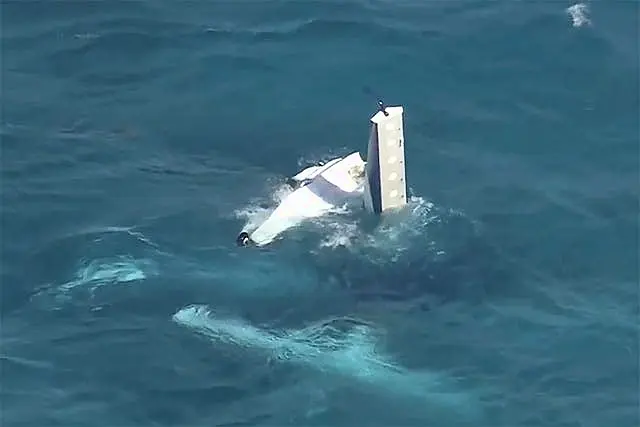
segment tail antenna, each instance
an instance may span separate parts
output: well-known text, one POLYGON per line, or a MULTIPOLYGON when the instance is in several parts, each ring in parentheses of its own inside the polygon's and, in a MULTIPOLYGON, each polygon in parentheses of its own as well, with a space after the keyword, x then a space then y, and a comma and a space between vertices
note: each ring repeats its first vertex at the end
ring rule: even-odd
MULTIPOLYGON (((386 107, 381 98, 378 98, 378 111, 383 112, 384 116, 388 116, 390 114, 386 111, 386 107)), ((368 95, 374 95, 374 91, 368 86, 364 86, 363 88, 363 92, 368 95)))
POLYGON ((384 115, 387 116, 390 114, 386 111, 386 107, 381 99, 378 100, 378 105, 379 111, 383 112, 384 115))

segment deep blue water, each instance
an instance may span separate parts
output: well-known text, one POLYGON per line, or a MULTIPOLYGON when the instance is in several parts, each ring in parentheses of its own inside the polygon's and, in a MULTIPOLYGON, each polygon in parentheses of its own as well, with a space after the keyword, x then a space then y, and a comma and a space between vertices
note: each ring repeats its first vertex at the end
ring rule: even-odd
POLYGON ((565 1, 195 1, 4 1, 2 3, 2 426, 394 426, 639 426, 638 276, 639 130, 638 1, 587 2, 571 16, 565 1), (308 163, 358 150, 365 155, 370 116, 375 112, 377 96, 404 106, 408 182, 413 198, 406 210, 372 229, 358 211, 334 215, 291 230, 265 249, 235 247, 235 237, 243 227, 274 207, 286 178, 308 163))

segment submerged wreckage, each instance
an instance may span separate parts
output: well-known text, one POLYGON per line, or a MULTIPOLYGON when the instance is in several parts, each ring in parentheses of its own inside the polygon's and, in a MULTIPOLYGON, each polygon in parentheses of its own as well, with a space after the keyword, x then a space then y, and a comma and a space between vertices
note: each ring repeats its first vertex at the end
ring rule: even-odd
POLYGON ((360 200, 367 211, 375 215, 380 215, 389 210, 403 207, 407 202, 407 191, 405 171, 403 114, 403 106, 386 106, 379 100, 377 113, 370 118, 371 126, 366 163, 361 157, 359 151, 304 169, 289 180, 295 190, 283 200, 265 221, 252 231, 242 230, 236 241, 239 246, 262 246, 267 244, 284 231, 299 224, 306 219, 322 216, 332 210, 349 202, 360 200))

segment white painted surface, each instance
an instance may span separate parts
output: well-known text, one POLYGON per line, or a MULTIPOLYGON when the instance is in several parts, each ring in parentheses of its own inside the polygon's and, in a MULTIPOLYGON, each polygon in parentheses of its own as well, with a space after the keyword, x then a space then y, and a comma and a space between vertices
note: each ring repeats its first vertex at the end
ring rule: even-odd
POLYGON ((402 208, 407 202, 407 194, 405 165, 403 119, 403 106, 390 106, 385 109, 387 116, 380 110, 371 119, 371 130, 369 142, 368 155, 373 157, 373 153, 377 154, 377 162, 368 160, 367 172, 373 180, 379 180, 379 182, 369 182, 365 187, 364 201, 366 209, 375 214, 380 214, 390 209, 402 208))
POLYGON ((340 158, 336 158, 320 166, 312 166, 303 170, 294 176, 293 180, 301 182, 307 179, 312 179, 342 159, 340 158))
POLYGON ((365 164, 357 151, 344 158, 335 159, 323 166, 321 172, 314 175, 315 170, 308 173, 314 177, 311 182, 288 195, 264 222, 250 234, 251 240, 258 246, 267 244, 284 231, 301 223, 306 219, 321 216, 336 208, 341 206, 350 199, 362 198, 363 177, 359 178, 353 175, 354 168, 358 170, 364 170, 365 164))

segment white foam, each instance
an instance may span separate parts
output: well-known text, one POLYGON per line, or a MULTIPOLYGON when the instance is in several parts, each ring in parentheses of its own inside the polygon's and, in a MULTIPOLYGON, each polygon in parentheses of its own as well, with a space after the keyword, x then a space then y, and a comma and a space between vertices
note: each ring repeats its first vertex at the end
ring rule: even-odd
POLYGON ((457 393, 442 392, 442 387, 446 386, 445 378, 433 373, 416 373, 408 371, 395 363, 388 357, 380 353, 375 329, 371 325, 352 319, 334 319, 328 322, 317 323, 299 330, 267 331, 252 325, 241 319, 218 316, 209 307, 202 305, 192 305, 182 309, 173 315, 173 319, 176 323, 189 328, 217 342, 231 344, 242 348, 262 351, 271 359, 309 368, 325 373, 345 378, 351 384, 355 379, 363 386, 374 386, 377 390, 402 396, 423 399, 448 405, 460 405, 464 398, 457 393))
POLYGON ((72 280, 53 287, 48 287, 37 293, 34 297, 40 295, 52 295, 54 299, 58 303, 71 300, 79 292, 86 294, 91 298, 95 297, 95 292, 100 288, 106 286, 130 283, 143 280, 151 275, 157 274, 157 267, 154 262, 146 259, 135 259, 128 256, 118 256, 120 257, 85 260, 81 263, 72 280))
POLYGON ((352 239, 356 237, 359 233, 358 225, 354 222, 340 222, 334 221, 326 224, 324 228, 325 237, 321 240, 319 244, 321 248, 326 248, 349 247, 352 245, 352 239))
POLYGON ((149 270, 147 267, 151 267, 150 262, 143 260, 138 260, 123 256, 112 260, 106 259, 98 259, 89 261, 77 271, 75 279, 60 286, 59 289, 69 290, 79 286, 90 286, 93 290, 108 283, 125 283, 145 279, 149 270))
POLYGON ((410 249, 416 237, 427 239, 428 226, 439 221, 442 216, 434 209, 434 204, 420 197, 410 197, 407 205, 401 210, 394 214, 388 214, 383 217, 381 223, 377 225, 373 231, 363 231, 359 226, 357 220, 352 217, 348 216, 324 224, 324 230, 325 236, 319 244, 320 248, 336 248, 340 246, 348 248, 351 252, 371 251, 380 252, 381 257, 388 257, 392 260, 402 255, 402 253, 410 249))
POLYGON ((584 25, 592 24, 588 16, 589 10, 588 6, 583 3, 577 3, 567 8, 566 11, 572 19, 572 23, 573 27, 580 27, 584 25))

